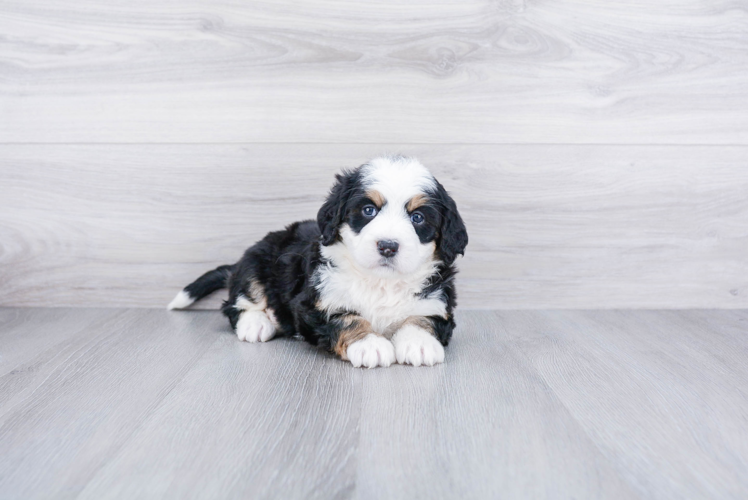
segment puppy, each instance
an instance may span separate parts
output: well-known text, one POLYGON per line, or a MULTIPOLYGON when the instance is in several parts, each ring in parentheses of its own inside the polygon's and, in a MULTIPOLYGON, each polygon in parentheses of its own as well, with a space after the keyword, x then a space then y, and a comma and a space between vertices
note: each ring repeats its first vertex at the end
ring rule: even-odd
POLYGON ((229 287, 229 297, 221 308, 241 341, 264 342, 278 335, 299 335, 312 344, 320 346, 359 367, 389 366, 393 363, 430 366, 444 361, 444 346, 448 344, 455 326, 453 311, 456 304, 454 260, 463 253, 468 241, 466 229, 453 200, 424 166, 415 159, 397 156, 377 158, 355 169, 336 175, 336 182, 314 221, 295 222, 281 231, 273 232, 247 250, 237 264, 221 266, 205 274, 183 289, 169 305, 169 309, 183 308, 219 289, 229 287))

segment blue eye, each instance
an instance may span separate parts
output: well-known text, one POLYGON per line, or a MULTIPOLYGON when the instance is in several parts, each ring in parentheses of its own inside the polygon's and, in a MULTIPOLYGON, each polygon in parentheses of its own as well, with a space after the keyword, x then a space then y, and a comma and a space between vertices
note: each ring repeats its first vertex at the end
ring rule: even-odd
POLYGON ((411 221, 415 224, 421 224, 423 223, 425 219, 423 215, 419 212, 414 212, 411 216, 411 221))
POLYGON ((371 205, 366 205, 368 206, 363 207, 362 212, 365 216, 370 217, 374 217, 377 213, 377 209, 375 206, 371 205))

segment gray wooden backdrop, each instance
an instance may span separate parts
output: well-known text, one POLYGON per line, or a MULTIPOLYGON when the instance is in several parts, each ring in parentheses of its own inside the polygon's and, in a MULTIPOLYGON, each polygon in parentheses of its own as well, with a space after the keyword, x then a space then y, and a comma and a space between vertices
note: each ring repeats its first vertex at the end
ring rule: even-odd
POLYGON ((427 164, 454 195, 468 225, 471 241, 460 267, 460 305, 475 308, 585 308, 748 308, 748 9, 742 1, 700 0, 640 2, 536 1, 509 0, 337 2, 195 0, 190 2, 89 0, 4 0, 0 6, 0 306, 164 306, 177 290, 211 266, 234 261, 245 247, 268 231, 300 218, 313 217, 336 171, 386 151, 414 155, 427 164))

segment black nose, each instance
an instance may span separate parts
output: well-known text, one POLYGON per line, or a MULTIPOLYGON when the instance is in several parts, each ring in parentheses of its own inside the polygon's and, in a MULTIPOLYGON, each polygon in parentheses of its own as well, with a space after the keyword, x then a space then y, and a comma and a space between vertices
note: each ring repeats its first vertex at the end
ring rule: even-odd
POLYGON ((382 240, 377 243, 378 250, 381 255, 385 257, 392 257, 397 253, 399 246, 398 242, 390 240, 382 240))

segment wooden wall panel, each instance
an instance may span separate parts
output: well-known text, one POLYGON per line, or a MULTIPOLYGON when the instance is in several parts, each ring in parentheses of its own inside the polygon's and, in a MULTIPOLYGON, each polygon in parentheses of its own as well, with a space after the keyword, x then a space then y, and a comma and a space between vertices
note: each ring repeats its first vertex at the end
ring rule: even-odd
MULTIPOLYGON (((418 156, 452 192, 467 223, 470 239, 459 280, 460 304, 467 308, 664 308, 671 307, 748 308, 748 146, 443 145, 393 144, 375 145, 269 145, 239 145, 0 145, 0 305, 85 305, 163 307, 180 288, 209 268, 236 260, 245 248, 269 231, 299 219, 314 217, 338 169, 355 166, 384 150, 418 156)), ((203 306, 216 307, 218 297, 203 306)))
POLYGON ((162 143, 207 142, 461 143, 746 144, 748 125, 748 18, 744 4, 730 0, 592 2, 577 0, 545 1, 508 1, 472 0, 448 2, 391 0, 367 3, 324 0, 314 2, 210 0, 174 1, 4 0, 0 9, 0 142, 162 143))
MULTIPOLYGON (((96 305, 161 307, 178 288, 212 265, 232 261, 255 239, 287 222, 314 215, 335 171, 387 150, 419 155, 455 194, 470 228, 471 244, 461 264, 460 302, 467 307, 747 307, 746 204, 748 189, 748 18, 744 6, 731 0, 640 2, 534 1, 384 2, 195 0, 190 2, 7 0, 0 7, 0 305, 96 305)), ((218 297, 203 305, 215 308, 218 297)))

